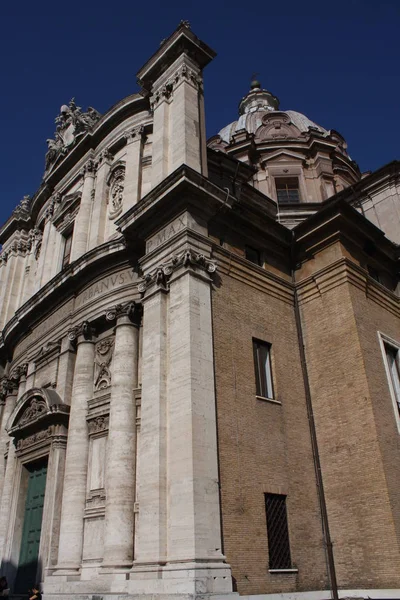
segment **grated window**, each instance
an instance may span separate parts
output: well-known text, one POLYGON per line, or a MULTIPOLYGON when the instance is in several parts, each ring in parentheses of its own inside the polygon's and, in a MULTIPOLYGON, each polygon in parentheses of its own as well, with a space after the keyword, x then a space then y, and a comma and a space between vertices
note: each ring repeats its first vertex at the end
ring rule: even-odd
POLYGON ((286 495, 270 494, 266 493, 265 500, 267 527, 269 555, 269 569, 287 569, 292 567, 291 562, 288 527, 286 504, 286 495))

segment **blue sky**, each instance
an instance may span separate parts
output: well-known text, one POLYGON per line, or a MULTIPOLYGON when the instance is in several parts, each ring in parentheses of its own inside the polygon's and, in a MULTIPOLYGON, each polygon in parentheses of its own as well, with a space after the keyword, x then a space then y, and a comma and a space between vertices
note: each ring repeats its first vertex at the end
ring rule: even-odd
POLYGON ((181 0, 136 2, 124 0, 116 2, 46 2, 10 2, 0 12, 1 95, 0 104, 2 141, 0 149, 1 182, 0 223, 4 222, 24 194, 33 194, 41 182, 47 138, 53 136, 55 119, 61 106, 75 96, 77 104, 85 109, 90 104, 102 113, 125 96, 137 91, 136 72, 182 19, 189 19, 194 32, 217 52, 217 57, 205 70, 205 87, 207 136, 211 135, 236 118, 238 101, 248 90, 252 72, 257 72, 262 85, 280 98, 281 108, 301 111, 324 127, 338 130, 348 141, 350 153, 363 170, 374 170, 400 156, 399 145, 400 136, 399 97, 400 93, 399 52, 400 0, 337 0, 333 2, 289 0, 283 2, 203 1, 190 4, 181 0))

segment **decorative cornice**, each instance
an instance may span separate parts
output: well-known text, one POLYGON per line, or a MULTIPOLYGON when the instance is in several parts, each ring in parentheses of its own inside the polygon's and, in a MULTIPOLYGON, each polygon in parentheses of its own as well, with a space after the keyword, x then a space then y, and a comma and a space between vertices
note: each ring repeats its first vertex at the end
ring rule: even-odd
POLYGON ((81 335, 85 341, 91 341, 95 333, 95 329, 91 326, 89 321, 83 321, 82 323, 75 326, 69 330, 67 335, 68 339, 72 342, 76 342, 81 335))
POLYGON ((179 254, 173 255, 169 261, 161 264, 151 273, 147 274, 138 286, 138 291, 143 294, 150 285, 154 284, 162 288, 167 289, 167 285, 170 277, 175 270, 181 267, 187 268, 190 267, 197 269, 201 269, 211 274, 215 272, 217 268, 216 262, 207 258, 202 254, 191 249, 187 249, 179 254))
POLYGON ((106 312, 106 320, 110 321, 114 321, 119 319, 120 317, 127 316, 136 326, 140 326, 142 316, 143 312, 143 308, 141 303, 133 301, 128 302, 123 304, 118 304, 110 308, 106 312))

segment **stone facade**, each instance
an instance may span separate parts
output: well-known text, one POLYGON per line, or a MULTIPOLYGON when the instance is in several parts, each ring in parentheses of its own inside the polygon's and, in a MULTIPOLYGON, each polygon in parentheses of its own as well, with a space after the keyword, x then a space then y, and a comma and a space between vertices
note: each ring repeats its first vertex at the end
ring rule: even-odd
POLYGON ((239 107, 239 118, 206 144, 202 71, 216 54, 183 21, 137 74, 142 92, 125 98, 103 116, 90 106, 85 112, 72 100, 61 108, 53 141, 49 139, 43 181, 33 198, 25 196, 0 231, 3 247, 0 257, 0 567, 17 597, 34 578, 41 582, 45 600, 143 597, 191 599, 249 597, 322 599, 343 597, 400 598, 399 560, 400 534, 399 460, 400 400, 387 355, 400 349, 398 273, 399 164, 393 163, 372 174, 361 175, 340 133, 324 129, 296 111, 279 111, 279 100, 255 81, 239 107), (285 503, 275 523, 265 509, 269 496, 285 503), (256 344, 262 344, 269 360, 255 368, 256 344), (38 470, 47 478, 39 494, 31 494, 38 470), (262 377, 270 379, 269 392, 259 390, 262 377), (273 558, 286 552, 286 562, 273 558))

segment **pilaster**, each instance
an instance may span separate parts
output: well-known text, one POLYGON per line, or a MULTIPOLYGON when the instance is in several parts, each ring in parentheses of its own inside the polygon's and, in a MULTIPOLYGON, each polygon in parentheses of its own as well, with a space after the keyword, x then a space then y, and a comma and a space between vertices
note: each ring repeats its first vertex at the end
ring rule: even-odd
POLYGON ((14 445, 10 443, 10 438, 5 428, 9 418, 16 405, 18 381, 11 377, 4 377, 1 381, 0 396, 0 400, 3 404, 1 420, 0 439, 0 492, 1 496, 0 507, 0 556, 4 556, 3 550, 6 539, 9 520, 13 485, 13 477, 15 466, 14 445), (7 463, 5 466, 5 455, 8 444, 9 449, 7 463))
POLYGON ((106 224, 107 210, 107 178, 109 174, 112 156, 108 150, 104 150, 100 154, 96 163, 96 178, 92 204, 90 224, 90 232, 88 244, 88 250, 96 247, 104 242, 106 224))
POLYGON ((71 252, 71 257, 70 261, 73 262, 87 252, 88 246, 89 231, 92 206, 92 193, 94 189, 94 181, 96 169, 95 162, 90 158, 85 164, 81 172, 83 179, 83 187, 81 201, 78 213, 75 222, 71 252))
POLYGON ((126 150, 126 161, 125 182, 123 204, 123 213, 136 204, 140 200, 141 186, 141 162, 143 150, 144 130, 144 126, 138 126, 125 133, 127 145, 126 150))

